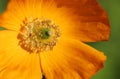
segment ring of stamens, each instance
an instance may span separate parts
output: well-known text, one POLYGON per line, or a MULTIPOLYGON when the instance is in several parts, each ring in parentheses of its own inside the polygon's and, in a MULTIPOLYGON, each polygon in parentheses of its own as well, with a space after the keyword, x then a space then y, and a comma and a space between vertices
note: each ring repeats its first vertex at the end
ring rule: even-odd
POLYGON ((25 21, 23 26, 21 27, 20 32, 18 35, 19 43, 20 46, 24 49, 30 52, 41 52, 45 51, 52 50, 54 46, 55 46, 57 42, 59 37, 60 37, 60 31, 57 25, 52 22, 51 20, 47 19, 43 19, 35 18, 37 19, 33 19, 27 20, 25 21))

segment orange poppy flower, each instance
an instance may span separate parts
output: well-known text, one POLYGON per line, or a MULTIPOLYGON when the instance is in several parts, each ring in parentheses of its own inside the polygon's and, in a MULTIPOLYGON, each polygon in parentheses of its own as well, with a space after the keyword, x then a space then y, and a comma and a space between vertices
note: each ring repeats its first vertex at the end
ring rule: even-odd
POLYGON ((0 26, 2 26, 7 29, 5 30, 0 31, 0 79, 42 79, 42 74, 47 79, 88 79, 95 74, 102 68, 103 68, 103 64, 106 59, 106 56, 101 52, 83 43, 86 42, 94 42, 104 40, 108 40, 109 36, 109 31, 110 29, 108 20, 107 16, 105 12, 100 6, 97 2, 97 0, 9 0, 9 2, 7 8, 4 13, 0 15, 0 26))

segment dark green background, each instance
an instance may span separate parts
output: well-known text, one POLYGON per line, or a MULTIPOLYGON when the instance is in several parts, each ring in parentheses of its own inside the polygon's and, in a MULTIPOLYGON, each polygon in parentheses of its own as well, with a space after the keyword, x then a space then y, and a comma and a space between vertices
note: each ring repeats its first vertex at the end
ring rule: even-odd
MULTIPOLYGON (((91 79, 120 79, 120 50, 119 52, 120 48, 120 0, 99 0, 99 2, 101 5, 107 12, 109 16, 111 28, 111 33, 110 38, 108 42, 104 42, 90 43, 90 45, 91 45, 97 49, 102 51, 106 53, 105 54, 109 57, 108 58, 105 64, 105 68, 103 70, 99 71, 97 75, 96 75, 91 79)), ((4 10, 6 6, 7 2, 7 0, 0 0, 0 12, 1 14, 4 10)))

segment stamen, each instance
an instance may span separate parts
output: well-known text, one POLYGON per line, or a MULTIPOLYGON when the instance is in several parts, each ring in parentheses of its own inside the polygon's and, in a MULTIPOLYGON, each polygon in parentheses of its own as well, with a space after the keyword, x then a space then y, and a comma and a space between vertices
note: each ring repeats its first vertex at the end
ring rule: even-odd
POLYGON ((18 35, 18 39, 20 40, 19 43, 20 46, 24 49, 30 52, 41 52, 45 51, 52 50, 54 46, 55 46, 57 42, 59 37, 60 37, 60 32, 59 27, 50 20, 46 19, 41 19, 37 18, 35 19, 30 19, 25 21, 23 26, 21 27, 20 31, 21 31, 18 35))

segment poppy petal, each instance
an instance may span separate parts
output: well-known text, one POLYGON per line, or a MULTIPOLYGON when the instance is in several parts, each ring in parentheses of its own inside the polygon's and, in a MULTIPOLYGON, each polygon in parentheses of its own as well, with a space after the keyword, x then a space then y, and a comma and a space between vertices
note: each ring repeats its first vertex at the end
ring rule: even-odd
POLYGON ((0 16, 0 26, 5 27, 7 29, 16 30, 14 31, 19 31, 21 27, 22 26, 24 21, 29 18, 32 17, 36 17, 34 18, 38 17, 37 15, 39 14, 40 17, 40 12, 41 14, 40 9, 40 0, 10 0, 8 3, 8 5, 6 9, 0 16), (39 3, 38 5, 36 4, 39 3))
POLYGON ((103 64, 106 59, 106 57, 102 52, 98 51, 91 47, 79 41, 73 40, 64 40, 66 41, 62 41, 62 43, 57 44, 57 46, 52 50, 54 51, 50 51, 45 53, 40 53, 41 59, 41 61, 42 69, 47 79, 88 79, 92 76, 97 73, 97 71, 101 69, 102 67, 103 69, 103 64))
POLYGON ((39 79, 43 78, 40 76, 42 75, 40 67, 39 55, 35 53, 31 53, 31 54, 22 49, 18 44, 17 33, 12 31, 0 31, 0 79, 39 79))
POLYGON ((107 15, 106 13, 101 7, 98 3, 97 0, 55 0, 59 7, 64 7, 68 9, 68 14, 70 15, 66 16, 69 17, 71 20, 70 25, 68 27, 69 29, 68 36, 72 38, 76 38, 84 42, 92 42, 104 40, 108 40, 110 32, 110 27, 107 15), (70 12, 71 14, 69 14, 70 12))

